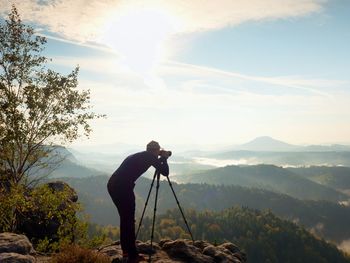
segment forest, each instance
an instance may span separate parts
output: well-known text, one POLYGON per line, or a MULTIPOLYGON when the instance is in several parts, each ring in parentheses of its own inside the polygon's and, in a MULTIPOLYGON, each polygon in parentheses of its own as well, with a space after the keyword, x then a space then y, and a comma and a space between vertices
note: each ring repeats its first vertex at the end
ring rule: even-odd
MULTIPOLYGON (((303 228, 291 222, 279 218, 269 211, 259 211, 244 207, 235 206, 218 212, 207 210, 199 212, 193 209, 186 210, 185 215, 195 240, 206 240, 215 244, 220 244, 227 241, 235 243, 248 255, 248 262, 262 262, 275 263, 279 262, 290 263, 300 263, 313 262, 322 263, 333 262, 335 263, 350 262, 350 257, 339 251, 336 246, 316 237, 303 228)), ((184 223, 184 221, 178 209, 173 209, 156 216, 154 238, 156 242, 162 239, 176 239, 181 238, 190 239, 190 235, 184 223)), ((143 221, 138 239, 143 240, 149 240, 151 236, 152 222, 152 217, 146 217, 143 221)), ((90 230, 92 235, 103 234, 114 239, 118 238, 119 233, 117 229, 109 227, 103 228, 95 226, 90 230)))

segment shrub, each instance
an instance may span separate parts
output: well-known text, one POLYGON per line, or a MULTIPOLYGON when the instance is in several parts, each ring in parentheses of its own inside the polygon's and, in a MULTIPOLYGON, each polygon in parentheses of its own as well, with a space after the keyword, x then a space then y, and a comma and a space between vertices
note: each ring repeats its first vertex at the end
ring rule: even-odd
POLYGON ((69 245, 62 248, 61 252, 54 255, 49 262, 50 263, 110 263, 111 261, 109 257, 95 251, 89 249, 83 248, 77 245, 69 245))
POLYGON ((57 251, 62 245, 71 243, 85 238, 87 231, 87 226, 77 218, 76 213, 81 210, 80 204, 70 201, 71 189, 66 185, 62 191, 55 191, 47 185, 42 185, 31 189, 27 189, 22 185, 13 185, 8 189, 0 188, 0 232, 6 232, 6 231, 26 234, 37 250, 43 252, 57 251))

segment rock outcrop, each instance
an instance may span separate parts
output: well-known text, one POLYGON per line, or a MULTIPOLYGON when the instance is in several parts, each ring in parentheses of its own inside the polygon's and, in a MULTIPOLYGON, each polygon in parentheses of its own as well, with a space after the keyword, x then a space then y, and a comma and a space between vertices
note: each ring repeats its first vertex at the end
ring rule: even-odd
MULTIPOLYGON (((231 243, 226 243, 216 246, 204 241, 197 241, 193 242, 189 240, 180 239, 176 240, 162 240, 158 243, 153 243, 153 249, 149 241, 145 243, 138 241, 137 244, 138 251, 146 258, 148 263, 149 255, 151 255, 151 262, 168 263, 174 262, 209 263, 241 263, 246 262, 246 256, 244 252, 241 252, 237 246, 231 243)), ((122 262, 122 253, 119 241, 118 241, 98 249, 99 252, 110 257, 113 263, 122 262)))
POLYGON ((22 263, 33 263, 37 261, 33 255, 35 252, 32 245, 26 236, 10 233, 4 232, 6 233, 0 233, 0 263, 11 263, 15 262, 22 263))
MULTIPOLYGON (((231 243, 226 243, 216 246, 204 241, 197 241, 193 242, 189 240, 181 239, 176 240, 162 240, 158 243, 153 243, 153 246, 151 247, 150 241, 146 242, 137 241, 137 247, 139 251, 147 260, 143 262, 148 262, 150 255, 152 263, 228 263, 242 263, 246 262, 246 255, 235 245, 231 243)), ((0 263, 46 263, 50 261, 50 257, 35 252, 32 245, 26 236, 12 233, 0 233, 0 263)), ((122 263, 122 252, 119 240, 114 243, 100 247, 97 251, 109 257, 112 263, 122 263)))

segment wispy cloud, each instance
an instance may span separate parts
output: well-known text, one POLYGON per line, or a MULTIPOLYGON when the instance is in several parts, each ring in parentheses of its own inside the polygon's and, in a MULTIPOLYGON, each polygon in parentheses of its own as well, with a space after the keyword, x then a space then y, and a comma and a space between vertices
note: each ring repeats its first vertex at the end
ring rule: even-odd
MULTIPOLYGON (((270 85, 271 89, 286 88, 285 94, 289 94, 288 90, 296 89, 304 92, 308 95, 312 94, 330 98, 334 95, 328 91, 338 87, 350 86, 349 81, 332 79, 308 78, 301 76, 280 76, 270 77, 250 75, 208 67, 176 62, 177 61, 169 61, 159 66, 157 72, 160 78, 165 79, 169 77, 174 76, 182 80, 182 87, 188 90, 202 90, 202 93, 209 89, 218 94, 222 93, 227 94, 228 92, 241 93, 250 92, 255 93, 248 87, 255 87, 260 84, 270 85), (220 85, 224 82, 227 85, 220 85)), ((70 67, 73 65, 79 64, 82 69, 96 74, 100 74, 104 75, 109 74, 119 78, 127 79, 136 78, 137 76, 120 62, 118 56, 114 55, 109 57, 53 57, 53 64, 70 67)), ((255 88, 257 94, 260 90, 255 88)))
POLYGON ((108 47, 97 43, 91 44, 93 43, 81 42, 75 41, 60 37, 53 36, 43 33, 41 33, 42 29, 41 30, 37 30, 35 34, 39 36, 42 36, 48 39, 61 42, 70 44, 78 46, 87 47, 91 49, 93 49, 101 51, 115 55, 117 55, 117 52, 111 48, 108 47))
POLYGON ((332 88, 350 84, 348 81, 338 80, 323 79, 315 78, 307 78, 299 76, 283 76, 269 77, 249 75, 240 73, 222 70, 210 67, 201 66, 190 64, 175 62, 169 62, 169 68, 164 68, 163 71, 164 74, 187 74, 191 76, 208 76, 209 73, 212 76, 219 76, 225 77, 244 80, 253 82, 257 82, 300 90, 328 97, 332 95, 328 92, 321 91, 324 88, 332 88))
POLYGON ((183 33, 212 30, 240 24, 249 21, 256 21, 270 19, 282 19, 292 17, 304 16, 316 12, 321 12, 326 0, 267 0, 233 1, 229 0, 211 1, 191 0, 167 1, 151 0, 146 2, 134 0, 123 0, 119 1, 109 0, 77 0, 73 1, 67 0, 54 1, 20 0, 0 0, 0 4, 1 8, 0 15, 4 16, 10 9, 12 4, 16 4, 23 19, 34 22, 49 31, 57 34, 64 38, 80 42, 93 41, 98 41, 101 37, 101 33, 108 23, 117 17, 122 15, 130 9, 153 9, 165 13, 173 23, 174 33, 183 33))
POLYGON ((349 83, 338 80, 314 78, 308 78, 301 76, 278 76, 272 77, 258 76, 171 61, 160 65, 157 74, 165 83, 164 89, 157 89, 144 83, 142 79, 126 71, 122 66, 118 57, 113 55, 102 57, 53 57, 53 66, 57 65, 69 68, 77 64, 81 66, 80 87, 91 89, 92 101, 97 111, 108 115, 108 120, 99 120, 95 127, 96 132, 93 138, 98 141, 103 141, 113 137, 118 129, 118 139, 125 140, 132 138, 139 141, 148 140, 152 135, 152 127, 156 127, 165 142, 174 140, 173 131, 177 131, 176 140, 200 142, 210 140, 230 141, 234 136, 238 140, 246 140, 262 134, 276 135, 301 142, 300 137, 307 137, 316 141, 318 136, 328 136, 336 138, 346 138, 350 128, 346 120, 350 118, 348 108, 350 97, 348 89, 349 83), (145 131, 143 135, 137 134, 139 130, 145 131), (243 134, 238 139, 238 133, 243 134))
MULTIPOLYGON (((111 97, 123 98, 117 102, 122 105, 128 104, 130 107, 134 103, 141 106, 157 108, 164 105, 155 102, 161 100, 166 107, 200 107, 211 106, 221 108, 232 108, 234 104, 246 107, 282 107, 295 111, 307 110, 309 114, 313 112, 323 112, 328 115, 339 111, 345 114, 347 105, 349 101, 349 96, 345 91, 339 92, 324 92, 325 89, 331 90, 337 87, 349 86, 349 83, 340 80, 318 79, 313 79, 298 77, 265 77, 249 75, 182 63, 170 62, 161 65, 158 70, 159 77, 165 84, 162 89, 149 85, 118 62, 118 57, 113 56, 101 58, 83 57, 79 58, 63 57, 53 57, 54 64, 70 68, 74 65, 79 64, 82 71, 91 83, 94 83, 94 87, 100 86, 96 96, 101 98, 107 94, 115 94, 111 97)), ((108 102, 108 97, 103 99, 108 102)))

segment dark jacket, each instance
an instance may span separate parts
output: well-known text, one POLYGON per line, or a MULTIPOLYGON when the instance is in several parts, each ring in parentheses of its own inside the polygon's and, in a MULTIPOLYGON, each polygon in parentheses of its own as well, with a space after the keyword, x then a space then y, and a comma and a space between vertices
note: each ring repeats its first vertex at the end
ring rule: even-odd
POLYGON ((167 163, 167 159, 163 157, 159 158, 147 151, 142 151, 144 152, 139 152, 131 155, 126 158, 119 167, 112 175, 117 182, 121 183, 130 184, 134 184, 136 180, 152 166, 156 168, 162 175, 167 176, 169 175, 169 168, 167 163))

